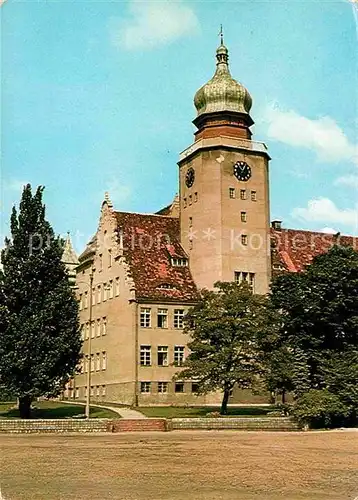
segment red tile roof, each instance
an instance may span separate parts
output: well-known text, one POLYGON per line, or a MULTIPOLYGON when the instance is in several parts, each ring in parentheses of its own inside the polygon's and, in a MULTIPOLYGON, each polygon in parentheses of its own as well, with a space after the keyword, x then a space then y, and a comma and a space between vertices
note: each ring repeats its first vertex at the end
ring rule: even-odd
POLYGON ((335 244, 346 246, 351 246, 358 251, 358 237, 348 236, 341 236, 339 232, 335 235, 327 233, 306 231, 302 230, 286 229, 276 230, 271 228, 271 244, 272 266, 274 275, 281 271, 300 272, 309 264, 315 256, 326 252, 335 244))
POLYGON ((122 212, 115 212, 118 230, 123 236, 123 253, 130 268, 136 291, 136 297, 140 299, 194 301, 198 299, 198 291, 188 266, 172 266, 172 257, 183 259, 188 258, 180 243, 180 232, 179 219, 173 217, 122 212))

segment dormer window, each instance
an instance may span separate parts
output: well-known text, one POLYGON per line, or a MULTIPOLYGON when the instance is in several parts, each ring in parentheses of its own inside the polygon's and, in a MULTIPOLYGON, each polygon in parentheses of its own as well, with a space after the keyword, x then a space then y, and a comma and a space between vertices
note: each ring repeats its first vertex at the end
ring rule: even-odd
POLYGON ((167 283, 163 283, 161 284, 156 288, 160 289, 167 290, 172 290, 176 288, 173 284, 167 283))
POLYGON ((172 258, 171 261, 172 266, 180 267, 184 267, 188 266, 188 259, 184 258, 172 258))

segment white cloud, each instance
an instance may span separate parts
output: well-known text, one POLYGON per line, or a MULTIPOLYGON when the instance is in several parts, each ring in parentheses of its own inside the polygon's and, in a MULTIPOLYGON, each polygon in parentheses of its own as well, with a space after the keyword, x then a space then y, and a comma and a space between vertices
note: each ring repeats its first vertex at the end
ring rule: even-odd
POLYGON ((10 179, 9 181, 4 181, 5 189, 11 191, 22 192, 24 187, 28 184, 28 182, 14 179, 10 179))
POLYGON ((310 119, 300 115, 294 111, 283 111, 274 105, 270 105, 265 109, 263 120, 267 127, 267 135, 271 138, 295 147, 301 147, 315 152, 319 161, 330 162, 349 161, 358 163, 358 146, 351 143, 346 136, 343 131, 333 119, 327 116, 316 119, 310 119))
POLYGON ((356 175, 350 174, 352 175, 348 175, 337 178, 334 183, 336 185, 340 185, 353 188, 356 189, 358 189, 358 175, 356 175))
POLYGON ((151 0, 147 0, 147 2, 140 2, 133 0, 130 3, 130 11, 131 15, 129 20, 121 21, 117 26, 113 26, 111 32, 112 41, 115 45, 129 50, 144 49, 149 49, 159 45, 165 44, 186 35, 191 34, 196 32, 199 26, 198 20, 194 12, 191 8, 180 1, 175 2, 170 0, 159 1, 151 0))
POLYGON ((325 227, 321 229, 320 232, 331 234, 337 234, 337 230, 333 228, 329 227, 325 227))
POLYGON ((322 197, 308 201, 307 207, 303 208, 295 208, 292 212, 292 216, 305 221, 324 222, 329 223, 342 224, 356 228, 358 227, 358 204, 353 208, 339 209, 332 200, 322 197))

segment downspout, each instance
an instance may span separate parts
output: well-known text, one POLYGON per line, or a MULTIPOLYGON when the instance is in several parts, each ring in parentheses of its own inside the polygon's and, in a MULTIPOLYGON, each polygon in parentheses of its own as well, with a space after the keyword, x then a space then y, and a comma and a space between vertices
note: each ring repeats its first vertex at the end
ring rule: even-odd
POLYGON ((135 366, 135 377, 134 400, 134 406, 137 407, 139 406, 139 396, 138 391, 139 387, 139 379, 138 381, 139 375, 139 340, 138 335, 139 331, 138 318, 138 303, 136 300, 134 309, 135 319, 134 323, 135 327, 135 354, 134 358, 135 366))

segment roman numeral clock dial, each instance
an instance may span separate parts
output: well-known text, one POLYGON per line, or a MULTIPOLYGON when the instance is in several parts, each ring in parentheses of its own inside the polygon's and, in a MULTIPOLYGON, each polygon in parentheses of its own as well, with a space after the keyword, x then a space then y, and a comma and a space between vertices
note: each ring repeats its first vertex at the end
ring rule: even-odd
POLYGON ((244 161, 237 161, 234 165, 233 170, 234 176, 240 181, 248 181, 250 178, 252 174, 250 166, 244 161))

